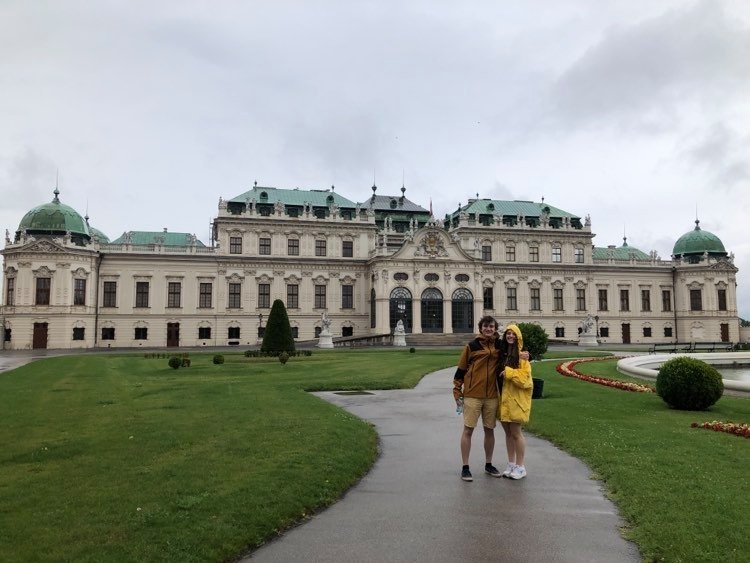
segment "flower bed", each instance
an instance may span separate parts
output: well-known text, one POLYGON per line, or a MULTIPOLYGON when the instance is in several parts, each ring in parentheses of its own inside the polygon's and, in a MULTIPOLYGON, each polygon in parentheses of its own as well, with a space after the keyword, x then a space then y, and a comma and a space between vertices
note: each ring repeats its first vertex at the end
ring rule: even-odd
POLYGON ((576 378, 585 381, 618 389, 634 392, 646 392, 651 393, 655 392, 655 388, 651 385, 626 382, 602 377, 585 375, 574 369, 577 364, 586 362, 607 360, 612 358, 587 358, 560 363, 556 367, 556 371, 564 376, 576 378))
POLYGON ((701 428, 720 432, 724 432, 737 435, 743 437, 750 438, 750 425, 745 423, 741 424, 731 422, 714 421, 710 422, 702 422, 704 423, 693 422, 690 427, 697 428, 701 428))

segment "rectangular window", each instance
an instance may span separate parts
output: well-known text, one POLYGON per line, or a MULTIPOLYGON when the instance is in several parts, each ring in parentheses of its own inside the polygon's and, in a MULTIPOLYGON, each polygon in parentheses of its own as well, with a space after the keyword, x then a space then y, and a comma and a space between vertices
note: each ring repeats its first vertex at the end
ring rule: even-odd
POLYGON ((584 252, 582 248, 575 248, 575 263, 584 263, 584 252))
POLYGON ((211 339, 211 327, 199 327, 198 330, 198 339, 205 340, 211 339))
POLYGON ((664 327, 664 337, 671 338, 672 336, 672 327, 664 327))
POLYGON ((586 300, 585 296, 586 290, 582 288, 576 288, 576 311, 586 311, 586 300))
POLYGON ((12 334, 12 329, 10 328, 5 328, 4 333, 4 341, 7 342, 11 342, 12 334))
POLYGON ((260 283, 258 286, 258 308, 270 308, 271 304, 270 293, 270 284, 260 283))
POLYGON ((651 327, 643 327, 643 337, 648 338, 652 336, 652 331, 651 327))
POLYGON ((563 304, 563 289, 553 289, 553 306, 554 310, 558 311, 562 311, 564 309, 563 304))
POLYGON ((271 238, 267 238, 263 237, 264 238, 259 238, 259 255, 271 255, 271 238))
POLYGON ((517 310, 517 293, 516 288, 512 287, 506 288, 506 294, 507 300, 506 306, 507 310, 517 310))
POLYGON ((142 308, 147 308, 149 305, 149 282, 136 282, 136 294, 135 307, 142 308))
POLYGON ((620 311, 629 311, 629 290, 625 289, 620 289, 620 311))
POLYGON ((167 308, 177 308, 181 307, 181 282, 168 282, 168 291, 167 308))
POLYGON ((293 238, 289 238, 287 242, 288 244, 288 255, 293 256, 299 256, 299 239, 293 238))
POLYGON ((608 311, 608 289, 598 289, 598 311, 608 311))
POLYGON ((669 290, 662 290, 662 312, 669 312, 672 310, 672 306, 671 291, 669 290))
POLYGON ((539 247, 537 246, 530 246, 529 249, 529 261, 532 262, 539 262, 539 247))
POLYGON ((541 307, 540 288, 530 288, 530 310, 535 311, 541 311, 541 307))
POLYGON ((483 261, 491 261, 492 259, 492 249, 491 245, 483 245, 481 249, 482 255, 481 257, 483 261))
POLYGON ((199 285, 199 308, 212 308, 212 283, 208 282, 201 282, 199 285))
POLYGON ((702 294, 700 289, 690 290, 690 307, 691 311, 702 311, 702 294))
POLYGON ((35 305, 49 305, 50 299, 51 278, 36 278, 36 298, 35 305))
POLYGON ((326 256, 326 240, 315 240, 315 255, 318 256, 326 256))
POLYGON ((326 285, 314 285, 314 308, 319 309, 326 309, 326 285))
POLYGON ((230 254, 242 254, 242 237, 230 237, 230 254))
POLYGON ((651 311, 650 294, 650 290, 646 289, 641 289, 641 309, 643 312, 647 312, 651 311))
POLYGON ((15 292, 15 278, 6 278, 6 306, 15 306, 15 300, 14 296, 15 292))
POLYGON ((294 326, 292 326, 291 329, 292 336, 295 340, 296 339, 299 337, 299 331, 298 327, 294 326))
POLYGON ((341 305, 343 309, 353 309, 353 285, 342 285, 342 305, 341 305))
POLYGON ((103 281, 103 298, 102 307, 116 307, 117 282, 113 281, 103 281))
POLYGON ((85 339, 85 328, 81 327, 74 327, 73 330, 72 339, 75 341, 81 341, 85 339))
POLYGON ((345 326, 343 327, 342 328, 342 337, 349 337, 353 336, 353 327, 349 327, 345 326))
POLYGON ((288 309, 291 308, 295 309, 299 307, 299 286, 296 284, 287 284, 287 303, 286 305, 288 309))
POLYGON ((516 251, 515 246, 507 246, 506 249, 506 261, 509 262, 515 262, 516 258, 516 251))
POLYGON ((488 310, 494 309, 494 292, 492 287, 487 287, 483 289, 483 305, 484 309, 490 309, 488 310))
POLYGON ((718 289, 718 310, 722 311, 726 311, 727 309, 726 289, 718 289))
POLYGON ((240 327, 228 327, 228 339, 239 339, 240 337, 240 327))
POLYGON ((558 338, 564 338, 565 336, 565 331, 564 327, 555 327, 555 337, 558 338))
POLYGON ((604 338, 608 338, 609 336, 609 327, 601 327, 599 331, 600 337, 604 338))
POLYGON ((101 340, 114 340, 115 338, 115 328, 113 327, 103 327, 101 330, 101 340))
POLYGON ((353 257, 353 241, 342 241, 342 256, 345 257, 353 257))
POLYGON ((86 279, 74 279, 74 300, 73 304, 77 306, 81 306, 85 305, 86 289, 86 279))
POLYGON ((228 292, 228 308, 237 309, 241 308, 241 283, 229 283, 228 292))
POLYGON ((147 340, 148 338, 148 328, 146 327, 135 327, 134 332, 134 339, 137 340, 147 340))
POLYGON ((552 262, 555 263, 559 263, 562 261, 561 256, 561 247, 553 247, 552 250, 552 262))

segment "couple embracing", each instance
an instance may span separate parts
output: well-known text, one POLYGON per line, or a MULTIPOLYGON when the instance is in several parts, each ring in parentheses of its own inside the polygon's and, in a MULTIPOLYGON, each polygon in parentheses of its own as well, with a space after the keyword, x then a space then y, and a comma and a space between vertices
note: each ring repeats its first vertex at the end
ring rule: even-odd
POLYGON ((524 351, 521 330, 514 324, 508 325, 502 335, 498 334, 497 321, 491 316, 484 316, 478 323, 479 335, 465 346, 458 363, 453 384, 453 395, 458 407, 463 407, 464 424, 460 444, 463 467, 460 477, 465 481, 473 481, 469 465, 469 456, 473 431, 481 416, 484 432, 485 472, 491 476, 521 479, 527 475, 524 463, 525 442, 521 426, 529 420, 533 384, 528 352, 524 351), (494 429, 499 418, 505 433, 508 462, 506 469, 501 473, 492 463, 495 442, 494 429))

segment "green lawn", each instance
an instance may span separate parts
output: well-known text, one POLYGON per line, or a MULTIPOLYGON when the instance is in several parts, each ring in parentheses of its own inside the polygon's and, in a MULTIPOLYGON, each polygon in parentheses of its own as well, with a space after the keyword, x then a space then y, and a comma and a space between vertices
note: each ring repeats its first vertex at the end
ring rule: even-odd
POLYGON ((247 359, 240 355, 227 355, 225 365, 213 366, 210 355, 193 355, 191 368, 170 369, 166 359, 146 359, 141 356, 88 355, 41 360, 0 376, 0 561, 44 560, 107 561, 217 561, 235 557, 310 513, 334 501, 370 467, 376 455, 377 437, 370 425, 303 391, 307 389, 394 388, 412 386, 426 373, 455 363, 456 350, 425 354, 409 354, 407 349, 382 352, 315 352, 311 358, 292 358, 284 367, 275 359, 247 359))
MULTIPOLYGON (((377 437, 370 426, 304 391, 308 390, 412 387, 425 373, 456 364, 458 348, 437 350, 317 351, 310 358, 293 358, 283 367, 274 359, 246 359, 241 354, 226 355, 226 364, 213 366, 210 355, 191 355, 192 367, 171 370, 166 359, 149 359, 136 355, 88 355, 44 359, 0 376, 0 560, 151 561, 217 561, 235 558, 314 511, 333 502, 369 468, 377 454, 377 437)), ((750 422, 750 400, 724 396, 707 414, 670 411, 656 395, 624 392, 560 376, 554 370, 555 362, 534 363, 535 377, 545 378, 545 398, 534 403, 530 430, 549 439, 590 465, 604 483, 630 525, 625 534, 639 544, 646 560, 685 561, 742 561, 750 551, 746 522, 750 509, 750 486, 746 477, 750 461, 749 439, 690 428, 690 422, 715 419, 750 422)), ((627 379, 616 374, 613 361, 580 364, 580 372, 627 379)))
MULTIPOLYGON (((670 410, 656 394, 627 392, 561 376, 555 372, 556 362, 534 363, 534 375, 545 379, 545 399, 534 402, 530 430, 586 462, 600 479, 630 525, 625 536, 638 543, 645 561, 747 561, 750 548, 747 520, 750 513, 750 439, 692 428, 690 423, 715 420, 750 422, 750 399, 725 396, 705 413, 670 410)), ((644 383, 617 373, 612 360, 578 364, 576 368, 581 373, 644 383)))

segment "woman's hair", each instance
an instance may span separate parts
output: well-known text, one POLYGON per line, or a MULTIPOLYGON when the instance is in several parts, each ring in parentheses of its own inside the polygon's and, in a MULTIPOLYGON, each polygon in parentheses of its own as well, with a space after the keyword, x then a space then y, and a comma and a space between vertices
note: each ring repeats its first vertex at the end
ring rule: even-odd
MULTIPOLYGON (((503 344, 505 348, 505 365, 512 368, 518 368, 520 364, 519 351, 517 341, 509 344, 505 338, 505 337, 508 332, 515 334, 512 330, 506 330, 503 334, 502 338, 503 344)), ((517 340, 517 334, 515 339, 517 340)))
POLYGON ((486 315, 481 318, 478 323, 478 328, 481 333, 481 330, 483 325, 493 323, 497 329, 498 323, 494 317, 490 315, 486 315))

